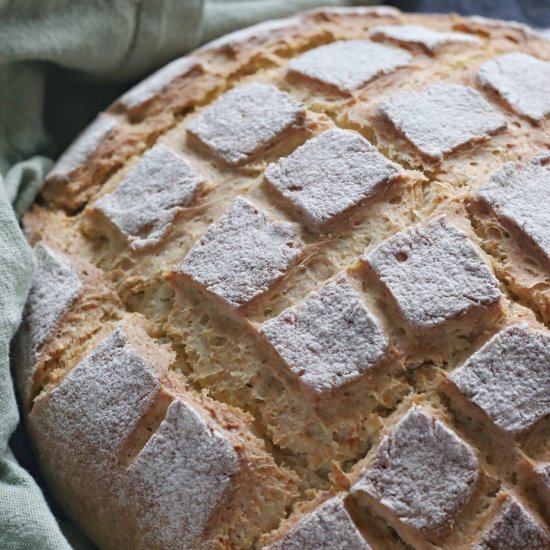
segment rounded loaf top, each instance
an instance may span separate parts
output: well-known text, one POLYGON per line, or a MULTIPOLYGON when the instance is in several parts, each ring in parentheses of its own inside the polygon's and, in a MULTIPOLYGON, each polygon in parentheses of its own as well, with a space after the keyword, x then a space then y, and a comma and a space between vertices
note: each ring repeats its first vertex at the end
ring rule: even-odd
POLYGON ((15 347, 17 380, 31 438, 48 484, 67 513, 99 548, 365 550, 550 548, 550 459, 548 454, 550 426, 550 285, 550 42, 522 25, 451 15, 404 14, 390 7, 321 9, 262 24, 225 36, 158 70, 111 105, 69 147, 46 178, 42 195, 23 221, 37 257, 37 270, 15 347))

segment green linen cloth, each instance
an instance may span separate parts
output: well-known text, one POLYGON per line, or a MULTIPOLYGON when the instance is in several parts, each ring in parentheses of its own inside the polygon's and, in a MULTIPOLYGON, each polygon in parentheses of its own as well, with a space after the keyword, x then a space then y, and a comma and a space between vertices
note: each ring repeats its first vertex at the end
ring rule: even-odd
MULTIPOLYGON (((215 37, 262 20, 280 17, 323 4, 340 5, 354 3, 339 0, 0 0, 0 548, 6 550, 67 549, 71 547, 49 509, 40 490, 30 475, 16 463, 7 443, 19 420, 19 416, 10 372, 9 344, 18 326, 33 272, 33 255, 22 234, 18 220, 34 199, 44 176, 52 166, 52 160, 93 117, 134 82, 168 61, 215 37)), ((66 535, 77 531, 70 526, 64 530, 66 535)))

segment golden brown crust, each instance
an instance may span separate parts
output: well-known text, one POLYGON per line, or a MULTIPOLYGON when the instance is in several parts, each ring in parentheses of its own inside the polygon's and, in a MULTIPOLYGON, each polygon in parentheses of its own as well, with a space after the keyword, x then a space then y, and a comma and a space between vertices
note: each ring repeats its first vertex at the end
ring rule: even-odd
MULTIPOLYGON (((506 161, 522 165, 550 145, 548 117, 536 125, 479 84, 476 75, 483 62, 518 50, 550 62, 550 43, 524 27, 457 16, 403 14, 391 8, 316 9, 286 20, 265 23, 212 42, 169 66, 116 102, 46 180, 41 205, 35 205, 24 220, 30 242, 53 249, 45 264, 50 288, 66 289, 46 336, 34 350, 33 366, 18 373, 33 440, 48 481, 65 509, 100 547, 260 548, 261 544, 274 544, 333 497, 344 498, 346 511, 372 549, 462 548, 483 536, 508 490, 527 502, 532 513, 548 522, 548 489, 544 481, 550 425, 543 413, 538 424, 519 437, 504 433, 448 382, 447 375, 467 362, 492 336, 521 321, 542 332, 550 318, 548 265, 520 245, 529 235, 512 235, 506 221, 479 201, 479 192, 506 161), (275 353, 259 330, 266 321, 293 315, 311 296, 343 273, 376 319, 389 347, 381 365, 321 395, 304 390, 297 367, 304 355, 290 346, 283 355, 275 353), (308 223, 302 212, 323 212, 313 200, 330 200, 330 191, 282 205, 263 178, 266 165, 290 154, 313 137, 338 127, 361 134, 402 170, 380 193, 358 202, 339 216, 326 225, 308 223), (178 213, 163 220, 167 228, 151 247, 131 250, 106 218, 95 215, 94 202, 114 191, 154 144, 162 144, 182 155, 205 183, 193 204, 161 203, 178 213), (444 504, 425 487, 426 503, 417 503, 416 520, 397 498, 381 498, 371 473, 368 497, 352 488, 381 461, 400 422, 418 408, 448 443, 433 460, 438 465, 452 446, 460 449, 464 473, 455 474, 458 485, 479 465, 475 488, 444 504), (461 31, 476 39, 430 48, 376 34, 376 44, 406 51, 412 61, 376 70, 354 89, 344 80, 330 82, 287 74, 289 61, 310 50, 340 40, 365 40, 374 26, 418 24, 445 33, 461 31), (89 358, 124 325, 150 377, 142 408, 124 418, 126 431, 119 436, 104 415, 106 430, 100 437, 74 412, 81 409, 97 415, 82 379, 95 380, 89 358), (183 480, 190 473, 173 456, 190 451, 173 436, 202 419, 227 444, 226 467, 231 479, 197 514, 197 532, 181 523, 172 531, 170 514, 190 512, 161 489, 169 471, 183 480), (304 119, 290 127, 276 112, 261 115, 266 122, 255 134, 233 127, 249 157, 236 163, 219 162, 240 148, 219 123, 196 135, 187 129, 230 89, 255 83, 274 85, 305 107, 304 119), (400 121, 412 95, 435 85, 446 86, 450 96, 480 106, 491 122, 481 127, 477 118, 450 101, 444 109, 439 91, 431 111, 400 121), (239 235, 239 215, 220 227, 215 224, 240 196, 258 213, 239 235), (381 102, 402 93, 397 114, 381 116, 381 102), (181 276, 189 251, 209 249, 181 276), (434 234, 425 228, 437 218, 455 229, 434 234), (82 447, 82 453, 67 454, 67 436, 82 447), (171 456, 163 470, 152 457, 171 456), (452 126, 454 141, 445 144, 447 127, 452 126), (469 262, 460 270, 456 250, 469 262), (415 270, 397 268, 413 258, 415 270), (198 414, 184 414, 179 400, 198 414), (241 306, 228 307, 227 295, 241 306), (63 391, 75 402, 62 401, 63 391)), ((361 316, 336 311, 338 304, 312 299, 308 308, 325 307, 326 327, 312 326, 315 313, 308 312, 300 323, 300 338, 318 354, 319 329, 334 346, 346 346, 342 318, 361 335, 361 316)), ((392 465, 409 467, 396 441, 392 465)), ((103 394, 104 414, 116 415, 109 392, 103 394)), ((120 392, 116 400, 123 412, 132 392, 120 392)), ((337 158, 326 169, 346 175, 337 158)), ((419 435, 409 425, 404 439, 419 435)), ((18 337, 24 348, 26 327, 18 337)), ((96 360, 97 370, 109 369, 96 360)))

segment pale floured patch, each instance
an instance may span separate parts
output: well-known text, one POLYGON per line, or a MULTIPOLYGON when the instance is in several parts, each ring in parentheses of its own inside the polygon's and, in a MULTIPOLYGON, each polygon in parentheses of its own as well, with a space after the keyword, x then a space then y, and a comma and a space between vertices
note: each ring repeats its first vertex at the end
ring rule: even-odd
POLYGON ((186 276, 207 289, 233 308, 237 308, 246 304, 267 291, 278 280, 282 277, 295 262, 301 253, 302 244, 296 228, 293 224, 272 219, 246 199, 238 197, 229 206, 221 217, 213 224, 187 255, 180 266, 175 268, 175 272, 186 276))
POLYGON ((495 92, 517 113, 529 118, 535 122, 539 122, 550 114, 550 62, 541 60, 528 54, 520 52, 514 52, 493 59, 483 64, 477 74, 477 79, 480 85, 489 88, 495 92))
POLYGON ((490 208, 498 218, 515 228, 521 236, 534 245, 545 258, 550 262, 550 211, 546 206, 550 193, 550 165, 544 163, 542 158, 535 158, 530 162, 518 168, 512 163, 505 164, 480 191, 479 196, 482 202, 490 208))
POLYGON ((401 172, 400 168, 382 155, 364 138, 356 132, 347 130, 331 129, 308 141, 289 156, 268 167, 265 173, 265 178, 272 188, 277 192, 311 224, 320 225, 330 222, 371 197, 401 172))
POLYGON ((293 59, 288 66, 289 72, 299 75, 336 89, 341 92, 348 93, 366 84, 378 76, 394 71, 398 68, 410 65, 412 59, 409 53, 397 48, 389 47, 363 40, 352 40, 348 41, 339 41, 313 49, 293 59))
POLYGON ((269 546, 264 550, 373 550, 360 533, 346 509, 341 497, 333 497, 305 516, 282 538, 275 544, 269 546))
POLYGON ((363 476, 351 487, 352 494, 366 494, 383 506, 396 520, 434 540, 450 531, 456 518, 472 498, 479 475, 478 459, 473 449, 463 441, 445 424, 417 406, 413 406, 382 440, 363 476))
POLYGON ((172 222, 179 209, 193 204, 205 181, 185 159, 161 143, 145 153, 141 160, 130 172, 115 191, 102 197, 93 205, 93 209, 103 214, 119 231, 129 244, 130 249, 136 250, 159 243, 169 230, 172 222))
POLYGON ((117 102, 125 108, 132 110, 137 108, 152 100, 156 96, 165 90, 174 80, 191 72, 196 69, 200 68, 200 64, 192 58, 188 57, 182 57, 169 63, 148 77, 132 88, 121 97, 117 102))
MULTIPOLYGON (((160 375, 147 352, 152 352, 152 347, 143 352, 133 336, 129 336, 124 327, 119 326, 112 332, 86 357, 76 365, 53 391, 39 396, 32 414, 48 425, 58 445, 64 446, 67 459, 88 464, 93 456, 94 470, 104 476, 117 461, 122 446, 141 418, 152 406, 161 390, 160 375)), ((139 338, 144 338, 142 344, 152 346, 142 331, 138 331, 139 338)))
POLYGON ((187 130, 204 144, 221 160, 232 165, 239 165, 250 161, 270 146, 286 130, 302 123, 306 107, 296 101, 288 94, 279 90, 273 85, 253 83, 236 88, 225 93, 205 111, 192 120, 187 126, 187 130))
POLYGON ((13 352, 21 358, 18 380, 22 397, 26 404, 32 398, 34 378, 39 368, 40 349, 54 337, 65 316, 81 295, 83 291, 83 285, 79 275, 70 262, 63 254, 49 247, 44 242, 39 242, 34 248, 36 260, 36 268, 24 312, 18 338, 13 352))
POLYGON ((31 330, 31 346, 35 351, 52 336, 63 316, 77 299, 82 291, 82 284, 78 275, 64 255, 42 243, 38 243, 34 249, 37 265, 24 314, 24 318, 28 323, 31 330))
POLYGON ((453 225, 444 217, 439 217, 425 225, 418 224, 393 236, 363 259, 385 286, 406 321, 417 328, 431 328, 463 315, 490 307, 499 301, 501 294, 498 288, 498 282, 485 260, 465 233, 453 225))
POLYGON ((141 492, 145 521, 154 526, 144 537, 145 545, 168 547, 191 548, 201 548, 201 540, 209 522, 219 505, 229 496, 232 486, 232 478, 240 469, 239 458, 231 440, 212 424, 197 407, 177 397, 171 404, 159 428, 129 467, 130 487, 138 486, 141 492))
POLYGON ((390 25, 374 27, 370 32, 371 39, 387 39, 404 44, 410 44, 419 45, 430 51, 434 51, 445 45, 453 43, 478 44, 482 42, 476 37, 465 33, 457 32, 442 32, 418 25, 390 25))
POLYGON ((340 277, 324 286, 317 292, 310 294, 305 302, 284 311, 276 318, 266 322, 261 327, 261 331, 299 381, 317 394, 322 394, 356 379, 380 363, 388 349, 388 340, 378 320, 344 276, 340 277))
POLYGON ((408 140, 422 153, 431 159, 438 160, 462 146, 486 139, 507 125, 506 119, 502 116, 477 92, 472 88, 459 85, 435 84, 420 91, 404 92, 391 96, 380 104, 380 113, 389 120, 396 130, 408 140))
POLYGON ((68 178, 72 173, 94 155, 103 141, 117 125, 117 119, 111 115, 103 113, 79 135, 67 150, 63 153, 47 176, 50 179, 68 178))
POLYGON ((485 530, 478 539, 473 542, 472 550, 513 549, 546 550, 550 547, 550 533, 543 523, 515 497, 510 494, 505 494, 499 499, 501 508, 485 530))
POLYGON ((532 329, 524 324, 509 327, 495 335, 479 350, 468 359, 465 364, 450 375, 450 379, 467 398, 483 410, 493 423, 511 435, 518 436, 533 427, 536 422, 550 414, 550 334, 532 329))

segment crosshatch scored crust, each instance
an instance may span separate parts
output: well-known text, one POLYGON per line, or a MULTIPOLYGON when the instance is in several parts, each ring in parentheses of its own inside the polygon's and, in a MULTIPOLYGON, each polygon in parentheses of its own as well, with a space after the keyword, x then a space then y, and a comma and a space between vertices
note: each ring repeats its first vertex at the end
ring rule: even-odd
POLYGON ((45 476, 62 507, 101 548, 281 548, 377 550, 503 548, 548 548, 550 512, 550 422, 544 389, 550 385, 550 371, 541 359, 550 353, 550 272, 544 235, 550 225, 548 161, 550 127, 545 92, 550 44, 526 27, 476 18, 403 14, 391 8, 323 9, 237 31, 167 65, 116 102, 70 147, 47 178, 42 196, 23 222, 39 263, 28 306, 15 346, 18 382, 30 434, 45 476), (325 53, 339 55, 337 66, 325 53))

